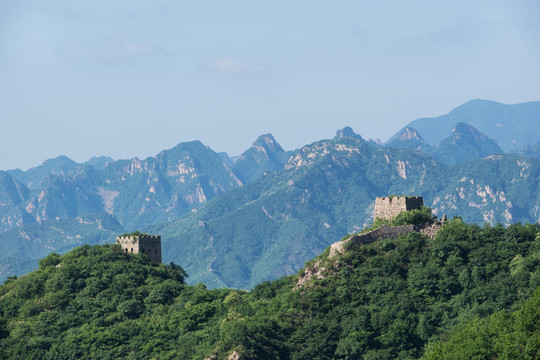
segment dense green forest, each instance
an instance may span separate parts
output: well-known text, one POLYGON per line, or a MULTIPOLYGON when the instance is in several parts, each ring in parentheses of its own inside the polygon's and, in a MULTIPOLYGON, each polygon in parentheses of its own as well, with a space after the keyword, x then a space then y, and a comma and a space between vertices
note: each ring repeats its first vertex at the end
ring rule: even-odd
POLYGON ((500 358, 536 358, 540 344, 540 316, 539 312, 540 288, 540 225, 483 226, 464 224, 460 218, 454 218, 441 229, 433 240, 416 232, 394 240, 381 240, 369 245, 352 245, 341 255, 328 258, 328 250, 308 263, 298 274, 259 284, 250 291, 227 289, 207 290, 203 284, 190 286, 183 283, 186 275, 181 266, 157 264, 143 254, 124 254, 117 245, 79 247, 64 255, 51 254, 40 261, 39 269, 18 279, 12 278, 0 287, 0 359, 203 359, 223 359, 235 351, 244 359, 412 359, 417 358, 438 359, 442 353, 454 358, 492 359, 504 353, 500 358), (316 263, 321 271, 302 287, 297 287, 298 278, 311 271, 316 263))
POLYGON ((528 359, 532 360, 540 358, 540 288, 537 288, 532 297, 520 304, 514 312, 500 311, 486 318, 476 318, 459 326, 449 339, 431 344, 428 348, 424 357, 427 360, 460 359, 528 359))

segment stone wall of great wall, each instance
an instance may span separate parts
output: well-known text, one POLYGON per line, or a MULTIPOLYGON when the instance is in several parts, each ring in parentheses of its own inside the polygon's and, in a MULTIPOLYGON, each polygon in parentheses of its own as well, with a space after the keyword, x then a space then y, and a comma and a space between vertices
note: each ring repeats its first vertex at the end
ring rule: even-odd
POLYGON ((374 219, 380 218, 385 219, 391 219, 397 215, 402 212, 416 209, 420 209, 423 205, 423 198, 420 196, 392 196, 390 197, 377 197, 375 200, 374 215, 374 219))
POLYGON ((139 235, 137 236, 120 236, 116 238, 117 244, 120 244, 122 249, 127 253, 137 253, 141 252, 147 254, 151 258, 161 264, 162 259, 161 244, 161 236, 157 235, 139 235))
POLYGON ((394 239, 412 232, 419 232, 431 238, 433 238, 437 232, 442 226, 444 222, 437 222, 432 224, 414 225, 388 226, 384 225, 365 233, 354 235, 346 239, 333 243, 330 247, 330 257, 343 252, 346 246, 355 244, 364 245, 370 244, 380 239, 394 239))
MULTIPOLYGON (((438 230, 442 228, 446 219, 444 217, 443 220, 432 224, 414 225, 388 226, 384 225, 371 231, 365 233, 353 235, 350 237, 330 245, 329 259, 343 253, 349 246, 356 245, 365 245, 370 244, 380 239, 394 239, 412 232, 418 232, 432 238, 434 238, 438 230)), ((327 269, 321 266, 321 260, 317 260, 311 267, 305 269, 304 275, 299 278, 294 289, 302 288, 312 277, 319 278, 323 278, 327 269)), ((333 266, 339 266, 337 263, 333 266)))
MULTIPOLYGON (((431 224, 391 226, 383 225, 373 230, 364 233, 353 235, 343 240, 330 244, 329 259, 339 254, 343 254, 346 249, 352 245, 365 245, 370 244, 380 239, 395 239, 413 232, 417 232, 425 235, 431 238, 434 238, 438 230, 443 226, 447 219, 445 214, 440 221, 431 224)), ((402 212, 419 209, 423 206, 423 198, 420 196, 392 196, 388 197, 380 197, 376 198, 374 212, 374 219, 380 218, 390 220, 402 212)), ((317 260, 311 267, 305 269, 304 275, 298 279, 295 289, 303 286, 313 277, 322 278, 327 269, 321 266, 321 260, 317 260)), ((339 265, 334 263, 334 267, 339 265)))

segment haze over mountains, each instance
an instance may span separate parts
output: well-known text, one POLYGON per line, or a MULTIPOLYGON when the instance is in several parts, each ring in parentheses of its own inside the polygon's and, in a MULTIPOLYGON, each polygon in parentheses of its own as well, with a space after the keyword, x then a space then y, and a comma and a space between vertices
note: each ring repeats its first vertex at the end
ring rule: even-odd
POLYGON ((374 197, 392 194, 419 194, 439 216, 460 214, 466 221, 510 224, 519 221, 537 222, 540 217, 540 196, 539 189, 540 159, 534 158, 540 138, 540 102, 510 105, 475 99, 459 107, 448 114, 434 119, 420 119, 409 124, 384 145, 364 140, 350 128, 340 129, 334 139, 315 142, 295 151, 285 151, 270 134, 260 136, 249 149, 236 158, 217 153, 198 141, 183 143, 147 159, 113 160, 102 156, 80 165, 65 157, 59 157, 27 171, 13 170, 0 172, 0 248, 11 249, 3 253, 0 260, 0 279, 15 273, 22 274, 37 264, 36 260, 52 251, 63 252, 79 244, 112 242, 118 232, 140 229, 159 232, 164 237, 164 261, 182 264, 190 275, 189 282, 202 281, 210 286, 230 286, 248 288, 261 281, 292 273, 345 233, 358 231, 370 221, 374 197), (441 128, 449 128, 443 137, 441 128))
POLYGON ((456 108, 447 114, 434 118, 423 118, 413 121, 405 126, 416 129, 430 145, 436 145, 448 136, 457 123, 461 122, 472 126, 496 141, 501 148, 506 152, 519 149, 527 145, 534 145, 539 141, 538 137, 540 133, 540 101, 529 102, 509 105, 487 100, 476 99, 468 102, 456 108))
POLYGON ((395 137, 390 141, 386 143, 386 146, 398 148, 413 149, 418 150, 430 155, 435 159, 444 163, 451 164, 461 163, 495 154, 502 154, 503 150, 498 145, 496 141, 487 137, 472 126, 459 122, 454 127, 450 135, 442 140, 435 146, 430 146, 420 135, 414 128, 406 127, 395 137))

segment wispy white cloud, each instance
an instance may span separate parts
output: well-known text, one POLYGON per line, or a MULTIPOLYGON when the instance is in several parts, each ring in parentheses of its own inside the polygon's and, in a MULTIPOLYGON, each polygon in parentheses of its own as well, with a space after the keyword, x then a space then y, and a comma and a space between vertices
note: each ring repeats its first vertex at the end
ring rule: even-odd
POLYGON ((97 46, 77 45, 70 45, 65 48, 65 53, 69 58, 78 59, 120 59, 135 58, 145 56, 162 52, 161 47, 154 43, 144 43, 131 40, 127 38, 123 38, 112 41, 109 44, 97 46))
POLYGON ((250 62, 231 56, 223 56, 206 62, 205 65, 206 68, 214 71, 227 74, 240 75, 257 75, 265 73, 267 69, 266 65, 260 62, 250 62))

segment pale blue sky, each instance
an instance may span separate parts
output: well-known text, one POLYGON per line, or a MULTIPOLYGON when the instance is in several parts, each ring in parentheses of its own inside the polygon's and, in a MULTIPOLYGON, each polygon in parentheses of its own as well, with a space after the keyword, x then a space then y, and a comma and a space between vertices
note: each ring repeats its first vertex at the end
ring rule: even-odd
POLYGON ((249 147, 258 135, 271 132, 285 149, 293 149, 320 139, 333 137, 336 130, 348 125, 364 137, 387 139, 408 122, 420 117, 440 115, 475 97, 509 103, 540 100, 540 1, 499 1, 339 1, 228 1, 50 1, 0 0, 0 169, 29 168, 49 158, 64 154, 81 163, 95 155, 107 155, 116 159, 151 156, 180 142, 198 139, 215 150, 237 155, 249 147))

